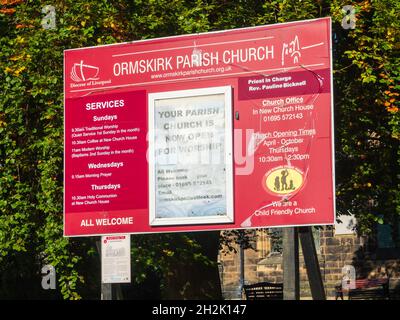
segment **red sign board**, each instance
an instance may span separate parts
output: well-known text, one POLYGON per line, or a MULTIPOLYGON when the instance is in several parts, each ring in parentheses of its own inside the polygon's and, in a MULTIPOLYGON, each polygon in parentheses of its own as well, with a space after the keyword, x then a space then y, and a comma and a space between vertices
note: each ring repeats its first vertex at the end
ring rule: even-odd
POLYGON ((64 54, 65 99, 64 236, 83 236, 119 233, 146 233, 333 224, 335 219, 334 189, 332 77, 331 48, 331 18, 324 18, 290 23, 148 40, 112 45, 66 50, 64 54))

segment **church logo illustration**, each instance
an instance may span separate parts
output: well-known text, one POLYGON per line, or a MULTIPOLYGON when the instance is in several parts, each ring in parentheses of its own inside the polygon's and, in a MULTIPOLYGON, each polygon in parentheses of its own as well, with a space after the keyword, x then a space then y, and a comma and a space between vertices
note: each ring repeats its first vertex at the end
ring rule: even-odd
POLYGON ((266 173, 263 177, 262 182, 264 189, 269 193, 275 195, 288 195, 293 193, 300 189, 303 185, 304 181, 304 176, 302 171, 294 167, 286 166, 281 166, 272 169, 266 173))

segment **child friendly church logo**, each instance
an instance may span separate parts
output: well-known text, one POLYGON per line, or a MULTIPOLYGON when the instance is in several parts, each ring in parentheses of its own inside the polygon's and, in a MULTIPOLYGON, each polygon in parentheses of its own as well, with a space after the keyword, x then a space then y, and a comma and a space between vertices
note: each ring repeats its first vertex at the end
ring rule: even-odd
POLYGON ((304 182, 303 176, 303 172, 295 167, 287 166, 281 166, 272 169, 265 174, 262 180, 263 188, 269 193, 275 195, 287 195, 293 193, 301 188, 304 182))

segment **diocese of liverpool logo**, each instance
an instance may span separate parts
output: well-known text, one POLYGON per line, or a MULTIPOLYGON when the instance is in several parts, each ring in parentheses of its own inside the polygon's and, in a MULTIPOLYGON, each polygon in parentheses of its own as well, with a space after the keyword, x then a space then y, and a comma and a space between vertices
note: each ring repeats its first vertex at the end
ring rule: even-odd
POLYGON ((73 81, 78 82, 93 80, 97 80, 99 79, 97 76, 99 72, 99 68, 94 66, 83 64, 83 60, 79 63, 75 63, 72 68, 71 71, 70 76, 73 81))

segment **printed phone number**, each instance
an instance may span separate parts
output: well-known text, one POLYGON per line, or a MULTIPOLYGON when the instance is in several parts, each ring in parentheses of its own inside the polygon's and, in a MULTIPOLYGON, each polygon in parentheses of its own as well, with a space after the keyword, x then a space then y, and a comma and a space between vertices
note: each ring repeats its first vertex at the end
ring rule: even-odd
POLYGON ((285 121, 290 120, 303 119, 303 113, 288 113, 290 114, 275 115, 263 116, 263 121, 266 122, 285 121))

